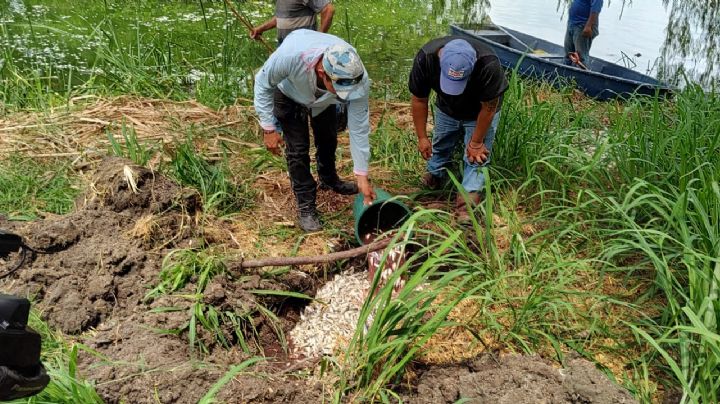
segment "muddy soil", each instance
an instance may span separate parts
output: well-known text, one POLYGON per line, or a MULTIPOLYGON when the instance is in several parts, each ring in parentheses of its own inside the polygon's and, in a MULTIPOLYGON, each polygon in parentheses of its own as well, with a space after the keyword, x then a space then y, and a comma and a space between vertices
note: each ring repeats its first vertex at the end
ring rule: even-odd
MULTIPOLYGON (((211 337, 200 332, 199 339, 205 342, 210 352, 206 357, 190 349, 186 331, 182 331, 188 322, 191 303, 188 299, 167 296, 152 300, 145 300, 147 292, 158 283, 163 259, 171 249, 192 247, 200 243, 201 229, 196 228, 196 214, 202 209, 198 192, 180 186, 166 177, 118 158, 107 158, 98 165, 88 191, 76 203, 76 211, 64 216, 50 216, 34 222, 10 222, 0 216, 0 227, 23 236, 26 243, 40 253, 31 253, 21 269, 0 281, 0 292, 30 297, 50 325, 99 353, 95 355, 84 352, 80 355, 81 374, 96 383, 98 391, 106 402, 156 402, 155 395, 162 402, 197 402, 228 369, 251 356, 234 348, 229 350, 216 345, 211 337), (178 311, 153 313, 154 308, 175 307, 178 311)), ((275 311, 281 316, 280 327, 287 333, 299 315, 299 305, 277 296, 256 297, 246 291, 252 289, 290 290, 315 295, 316 279, 295 270, 281 277, 265 280, 258 274, 248 273, 239 278, 215 277, 206 289, 205 302, 223 310, 243 306, 251 308, 258 303, 275 311)), ((317 398, 313 389, 303 385, 292 392, 295 383, 280 377, 265 382, 257 378, 243 377, 228 385, 227 390, 260 401, 275 402, 294 397, 308 403, 308 397, 317 398), (257 390, 255 384, 275 388, 257 390)), ((257 316, 253 321, 260 343, 251 354, 282 352, 277 335, 265 317, 257 316)), ((195 293, 195 284, 193 279, 179 294, 195 293)), ((231 330, 226 330, 226 336, 231 340, 231 330)), ((7 262, 15 262, 16 253, 7 262)))
POLYGON ((463 399, 467 402, 495 404, 546 403, 590 404, 595 403, 633 403, 637 402, 627 391, 613 383, 591 363, 583 359, 571 359, 565 369, 557 369, 548 362, 538 357, 512 355, 496 358, 486 355, 467 364, 447 367, 433 367, 420 374, 415 393, 405 395, 406 402, 421 403, 454 403, 463 399))
MULTIPOLYGON (((28 245, 40 252, 31 254, 21 269, 0 281, 0 292, 30 297, 50 325, 91 349, 93 353, 81 351, 79 369, 83 377, 94 382, 99 393, 107 403, 196 403, 228 369, 255 355, 263 354, 269 358, 265 363, 237 376, 221 390, 217 398, 223 402, 304 403, 327 401, 329 396, 318 383, 295 377, 287 369, 296 367, 281 348, 276 332, 265 316, 255 315, 252 320, 258 342, 248 354, 235 346, 229 349, 218 345, 211 336, 201 330, 197 338, 209 348, 206 356, 189 347, 187 329, 192 303, 186 296, 195 294, 195 279, 175 295, 146 300, 147 291, 158 284, 163 259, 171 249, 192 247, 201 244, 202 232, 197 219, 202 207, 197 192, 180 186, 166 177, 118 158, 108 158, 99 163, 88 191, 77 201, 75 211, 65 216, 49 216, 34 222, 10 222, 0 217, 0 227, 22 235, 28 245)), ((563 373, 539 359, 507 357, 498 365, 483 359, 464 366, 429 369, 420 376, 416 390, 406 394, 406 402, 453 402, 463 396, 475 402, 549 402, 556 403, 632 402, 629 395, 613 385, 587 361, 573 361, 563 373)), ((313 297, 321 283, 314 275, 294 270, 280 277, 268 277, 259 272, 237 273, 237 268, 229 268, 235 276, 216 276, 205 289, 203 302, 221 310, 250 309, 261 303, 279 317, 279 326, 286 335, 298 320, 301 308, 306 303, 280 296, 258 296, 249 291, 255 289, 301 292, 313 297)), ((224 329, 225 338, 233 342, 232 330, 224 329)))

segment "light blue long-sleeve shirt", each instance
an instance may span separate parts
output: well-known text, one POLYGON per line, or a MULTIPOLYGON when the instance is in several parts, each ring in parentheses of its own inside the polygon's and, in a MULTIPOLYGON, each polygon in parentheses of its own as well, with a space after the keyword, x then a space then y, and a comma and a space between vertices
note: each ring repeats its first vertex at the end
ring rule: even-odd
POLYGON ((277 87, 284 95, 311 110, 312 116, 316 116, 330 106, 341 103, 347 103, 351 154, 354 166, 354 172, 358 175, 367 175, 370 152, 369 141, 370 126, 369 121, 369 103, 368 99, 370 82, 366 70, 361 83, 348 96, 346 100, 340 100, 336 95, 318 88, 315 66, 329 46, 337 44, 347 44, 341 39, 332 35, 303 29, 292 32, 269 58, 255 77, 254 96, 254 105, 263 129, 276 130, 273 115, 274 91, 277 87))

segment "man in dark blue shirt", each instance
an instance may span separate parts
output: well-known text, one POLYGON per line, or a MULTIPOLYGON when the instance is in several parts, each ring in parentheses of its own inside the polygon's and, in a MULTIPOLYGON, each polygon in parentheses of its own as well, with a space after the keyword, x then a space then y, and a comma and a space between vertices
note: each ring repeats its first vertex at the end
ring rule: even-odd
POLYGON ((573 0, 570 7, 568 17, 568 24, 566 33, 564 46, 566 56, 565 63, 571 65, 575 64, 585 68, 587 64, 590 48, 593 40, 598 34, 598 28, 599 14, 603 5, 603 0, 573 0))

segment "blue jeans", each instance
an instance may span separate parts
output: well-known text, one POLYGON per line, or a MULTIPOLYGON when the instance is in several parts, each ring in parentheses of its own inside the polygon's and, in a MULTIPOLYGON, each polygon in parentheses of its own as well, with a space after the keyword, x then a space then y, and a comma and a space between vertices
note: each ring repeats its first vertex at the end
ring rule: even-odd
POLYGON ((564 42, 565 60, 565 65, 572 65, 572 61, 567 57, 568 53, 577 52, 580 57, 581 62, 587 66, 589 58, 589 54, 593 39, 598 35, 598 29, 597 25, 592 28, 593 33, 591 38, 588 38, 582 35, 584 29, 584 25, 572 25, 568 24, 564 42))
MULTIPOLYGON (((427 163, 427 171, 439 178, 445 178, 447 169, 451 162, 453 153, 458 143, 462 139, 464 143, 463 154, 464 168, 463 172, 462 185, 466 192, 477 192, 484 189, 485 179, 481 169, 489 164, 491 159, 489 154, 487 159, 483 164, 470 163, 465 152, 476 126, 476 120, 456 120, 435 107, 434 122, 434 128, 432 140, 432 156, 427 163)), ((491 152, 500 116, 500 110, 494 116, 484 138, 485 147, 491 152)))

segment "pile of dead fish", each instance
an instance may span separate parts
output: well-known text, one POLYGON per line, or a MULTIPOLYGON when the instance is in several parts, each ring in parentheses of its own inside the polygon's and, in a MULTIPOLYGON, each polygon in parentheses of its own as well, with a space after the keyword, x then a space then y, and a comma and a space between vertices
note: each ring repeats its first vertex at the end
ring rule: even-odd
MULTIPOLYGON (((327 283, 318 291, 314 301, 305 308, 298 323, 289 335, 293 352, 308 357, 315 357, 323 355, 331 355, 339 350, 344 349, 354 335, 363 303, 369 294, 369 290, 376 272, 381 270, 379 282, 376 290, 383 288, 397 269, 402 267, 406 260, 402 246, 397 246, 388 251, 383 263, 384 250, 368 253, 368 272, 363 272, 351 274, 340 274, 331 281, 327 283)), ((401 276, 394 281, 393 288, 394 296, 404 287, 405 281, 401 276)), ((366 321, 366 327, 372 323, 372 313, 366 321)), ((367 237, 366 243, 372 241, 367 237)))
MULTIPOLYGON (((402 246, 396 246, 389 251, 381 270, 379 282, 378 286, 376 290, 382 289, 387 283, 390 278, 397 269, 402 267, 406 260, 402 246)), ((377 271, 381 269, 381 265, 384 252, 381 250, 368 253, 368 278, 371 283, 377 271)), ((393 286, 393 291, 396 295, 403 287, 406 281, 402 277, 397 277, 393 286)))
POLYGON ((359 317, 361 308, 368 293, 370 285, 365 272, 350 274, 340 274, 331 281, 327 283, 318 291, 314 301, 306 307, 297 325, 289 334, 294 353, 303 355, 307 357, 315 357, 323 355, 331 355, 352 339, 359 317))

